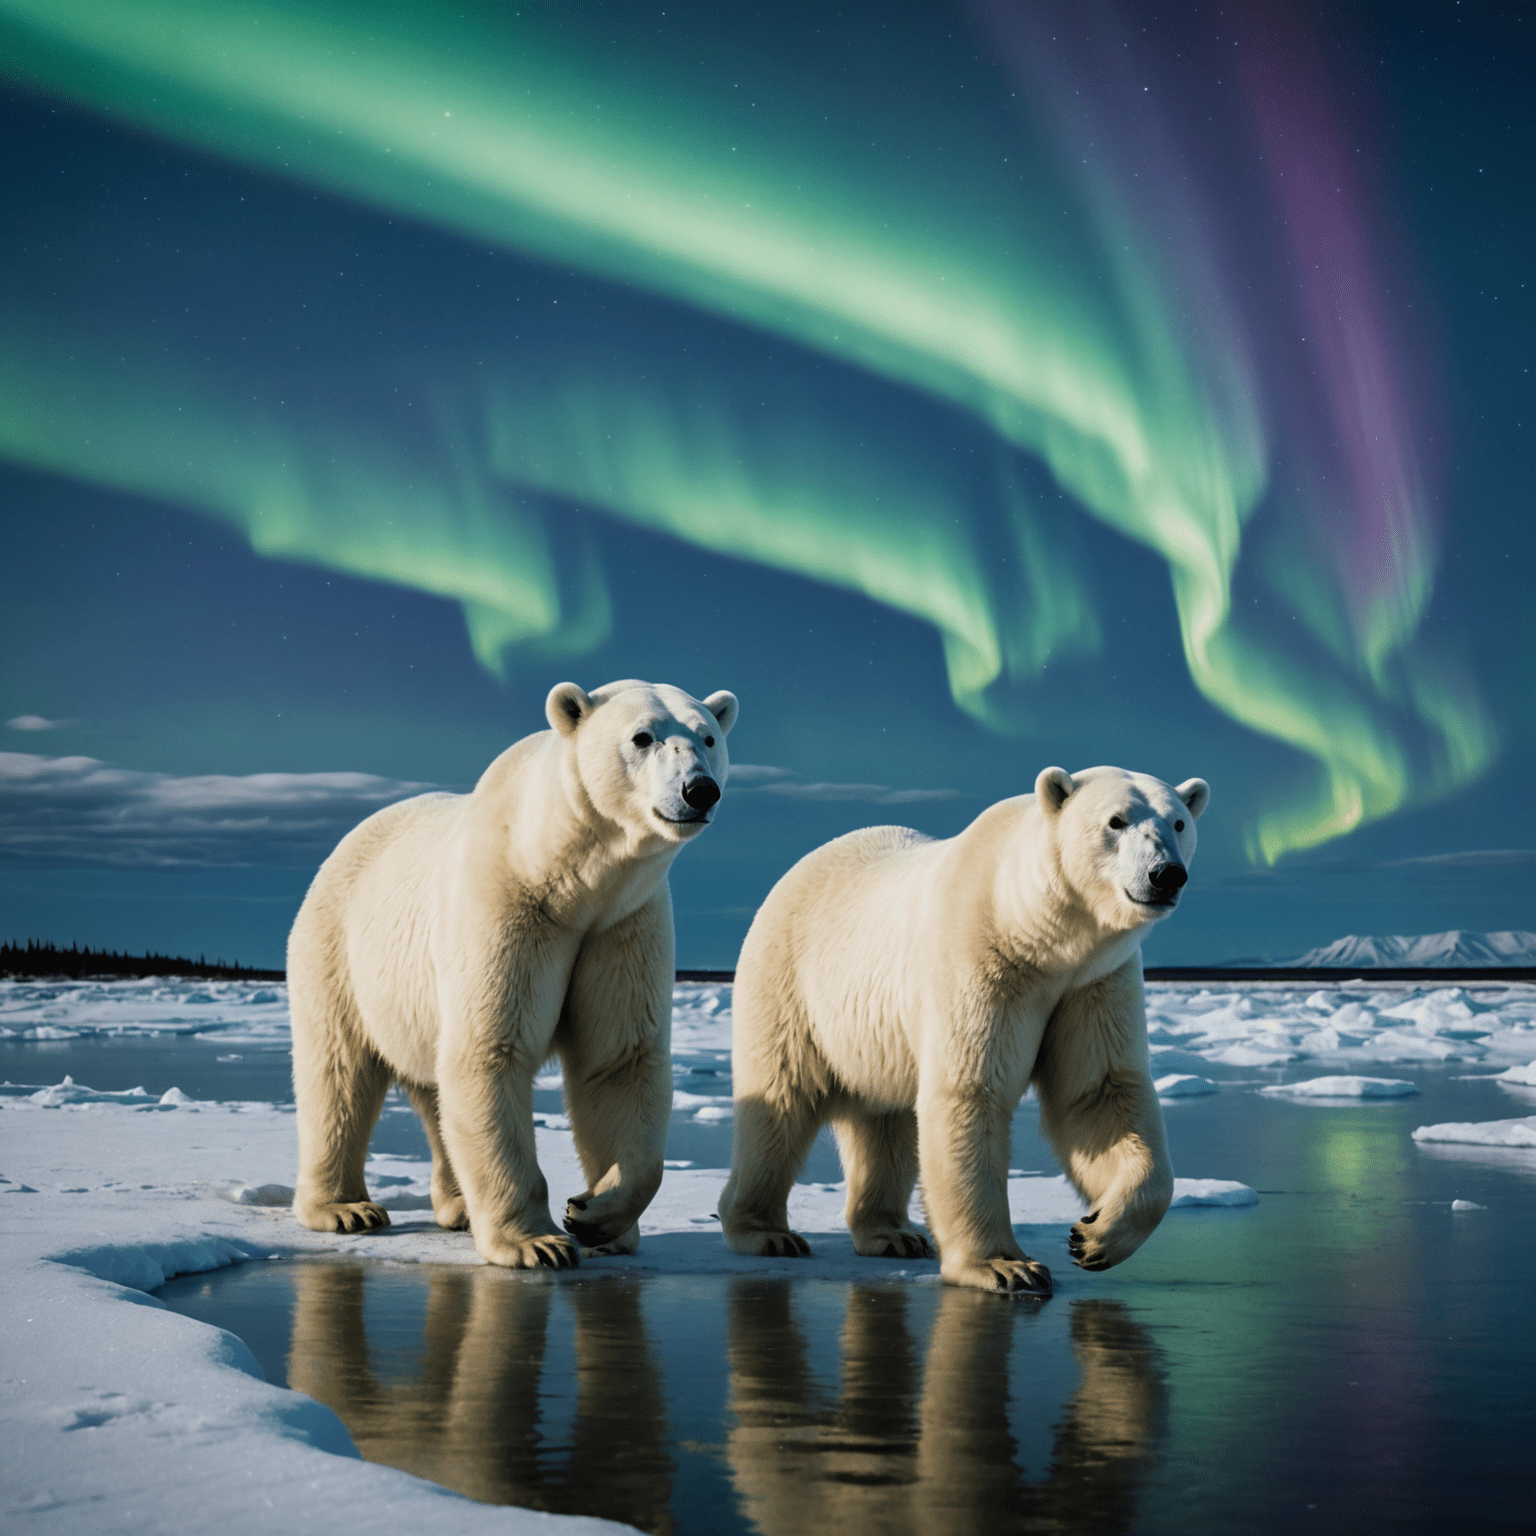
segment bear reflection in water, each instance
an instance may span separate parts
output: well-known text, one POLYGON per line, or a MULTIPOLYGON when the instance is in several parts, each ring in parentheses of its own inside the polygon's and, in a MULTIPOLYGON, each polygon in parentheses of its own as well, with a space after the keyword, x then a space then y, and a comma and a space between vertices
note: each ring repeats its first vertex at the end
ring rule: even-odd
POLYGON ((727 1303, 728 1401, 720 1405, 724 1445, 672 1444, 661 1356, 645 1324, 645 1282, 621 1277, 554 1285, 489 1269, 430 1273, 424 1330, 406 1338, 384 1313, 365 1318, 366 1268, 327 1263, 293 1266, 296 1297, 287 1381, 336 1410, 366 1458, 396 1466, 480 1500, 625 1521, 648 1531, 755 1529, 773 1536, 828 1531, 976 1532, 1021 1527, 1115 1532, 1133 1527, 1138 1493, 1155 1462, 1165 1423, 1165 1394, 1155 1346, 1118 1302, 1074 1301, 1069 1324, 1079 1383, 1056 1424, 1048 1471, 1026 1478, 1009 1427, 1010 1354, 1019 1316, 984 1294, 946 1286, 937 1297, 926 1350, 920 1328, 934 1299, 897 1283, 848 1287, 838 1361, 814 1357, 797 1314, 795 1282, 758 1276, 730 1282, 727 1303), (573 1314, 574 1420, 549 1405, 567 1389, 563 1366, 544 1367, 551 1343, 562 1357, 567 1343, 550 1323, 557 1292, 573 1314), (701 1478, 676 1478, 678 1454, 723 1460, 735 1501, 714 1476, 709 1503, 700 1504, 701 1478))
POLYGON ((541 1389, 554 1287, 489 1269, 433 1271, 428 1282, 426 1321, 420 1338, 401 1350, 399 1334, 371 1341, 380 1369, 372 1369, 364 1305, 366 1272, 361 1265, 316 1264, 293 1267, 297 1288, 287 1382, 332 1408, 345 1423, 362 1456, 447 1486, 478 1501, 598 1516, 662 1532, 674 1529, 667 1512, 674 1464, 666 1452, 667 1425, 660 1367, 642 1320, 640 1283, 619 1277, 562 1288, 576 1315, 574 1350, 576 1417, 564 1455, 551 1445, 541 1422, 541 1389))
POLYGON ((1008 1364, 1015 1318, 982 1292, 945 1288, 940 1296, 924 1365, 920 1367, 907 1317, 908 1295, 904 1286, 850 1286, 843 1334, 840 1401, 829 1406, 809 1367, 806 1343, 792 1315, 788 1282, 742 1280, 733 1289, 731 1304, 731 1400, 735 1420, 727 1453, 746 1515, 764 1532, 871 1531, 949 1533, 1004 1529, 1126 1531, 1134 1524, 1137 1492, 1151 1468, 1165 1425, 1165 1390, 1150 1339, 1118 1302, 1085 1299, 1071 1307, 1071 1339, 1082 1380, 1055 1431, 1050 1471, 1037 1481, 1021 1475, 1008 1425, 1008 1364))

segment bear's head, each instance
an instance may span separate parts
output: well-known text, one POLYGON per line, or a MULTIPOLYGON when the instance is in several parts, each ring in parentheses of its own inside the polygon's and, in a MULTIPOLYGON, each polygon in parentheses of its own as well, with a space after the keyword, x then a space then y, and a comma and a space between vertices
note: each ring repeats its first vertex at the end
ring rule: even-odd
POLYGON ((729 771, 725 740, 738 715, 738 700, 722 689, 701 702, 675 687, 625 679, 587 693, 573 683, 558 684, 545 702, 547 719, 566 745, 565 762, 595 811, 641 838, 681 843, 693 838, 711 821, 729 771))
POLYGON ((1044 769, 1035 783, 1036 802, 1054 831, 1055 854, 1063 877, 1106 929, 1129 930, 1165 917, 1176 907, 1196 845, 1195 824, 1209 803, 1210 789, 1206 781, 1194 777, 1175 787, 1153 777, 1110 767, 1097 767, 1069 775, 1061 768, 1044 769))

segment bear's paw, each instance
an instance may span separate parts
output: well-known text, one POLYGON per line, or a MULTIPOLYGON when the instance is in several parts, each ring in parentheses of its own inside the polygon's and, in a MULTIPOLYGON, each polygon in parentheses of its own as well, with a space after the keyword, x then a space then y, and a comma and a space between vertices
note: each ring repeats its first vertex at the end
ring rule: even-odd
POLYGON ((316 1231, 342 1233, 357 1233, 391 1226, 390 1215, 379 1205, 370 1201, 354 1202, 307 1202, 296 1206, 296 1213, 304 1226, 316 1231))
POLYGON ((754 1231, 738 1232, 726 1231, 728 1245, 737 1253, 753 1257, 811 1257, 811 1248, 803 1237, 793 1231, 754 1231))
POLYGON ((520 1236, 511 1233, 476 1243, 477 1249, 489 1263, 509 1268, 541 1268, 564 1269, 577 1267, 580 1261, 580 1252, 577 1244, 564 1234, 548 1233, 520 1236))
POLYGON ((949 1283, 997 1293, 1018 1294, 1043 1299, 1052 1295, 1053 1283, 1047 1266, 1026 1257, 1017 1258, 998 1255, 951 1272, 947 1271, 942 1276, 949 1283))
POLYGON ((880 1227, 854 1233, 854 1245, 856 1252, 862 1256, 904 1259, 932 1258, 935 1254, 932 1245, 924 1234, 912 1228, 880 1227))

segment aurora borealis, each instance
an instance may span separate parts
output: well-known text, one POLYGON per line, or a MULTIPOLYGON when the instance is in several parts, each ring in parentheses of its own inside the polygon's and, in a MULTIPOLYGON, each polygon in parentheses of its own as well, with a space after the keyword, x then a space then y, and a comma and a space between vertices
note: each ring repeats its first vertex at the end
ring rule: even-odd
MULTIPOLYGON (((74 736, 9 737, 13 751, 75 753, 142 771, 252 773, 327 770, 465 783, 499 741, 536 726, 551 683, 645 670, 702 693, 729 686, 751 728, 748 759, 785 775, 745 784, 735 843, 680 871, 702 915, 697 963, 726 963, 776 859, 833 831, 890 816, 829 792, 870 782, 932 794, 934 832, 949 831, 1050 761, 1130 763, 1216 787, 1203 866, 1256 895, 1214 948, 1262 953, 1308 859, 1378 867, 1491 853, 1481 907, 1461 918, 1445 892, 1395 926, 1523 926, 1511 857, 1533 839, 1477 808, 1531 746, 1532 622, 1513 573, 1530 556, 1530 474, 1508 429, 1529 421, 1529 295, 1494 270, 1531 218, 1498 205, 1492 175, 1518 176, 1531 117, 1515 115, 1522 21, 1451 5, 1313 12, 1291 6, 421 6, 0 1, 14 216, 0 285, 0 456, 24 559, 48 563, 48 529, 111 522, 217 550, 223 609, 259 638, 278 573, 350 613, 407 611, 432 640, 401 677, 392 653, 343 662, 328 620, 303 615, 308 662, 219 643, 221 676, 189 680, 177 648, 201 647, 195 603, 167 570, 157 609, 188 609, 142 630, 146 597, 76 585, 46 604, 32 581, 6 641, 5 713, 75 720, 74 736), (87 641, 118 604, 117 646, 134 650, 140 697, 92 703, 87 641), (1497 330, 1448 283, 1470 260, 1509 293, 1497 330), (763 785, 829 786, 828 801, 842 818, 771 828, 767 811, 814 804, 763 785), (1474 94, 1492 115, 1466 162, 1449 153, 1474 94), (1447 222, 1437 198, 1463 177, 1470 218, 1447 222), (202 729, 161 691, 207 696, 202 729), (1473 464, 1489 407, 1507 425, 1473 464), (457 645, 437 614, 446 600, 462 614, 457 645)), ((1305 927, 1306 943, 1368 925, 1334 913, 1305 927)))

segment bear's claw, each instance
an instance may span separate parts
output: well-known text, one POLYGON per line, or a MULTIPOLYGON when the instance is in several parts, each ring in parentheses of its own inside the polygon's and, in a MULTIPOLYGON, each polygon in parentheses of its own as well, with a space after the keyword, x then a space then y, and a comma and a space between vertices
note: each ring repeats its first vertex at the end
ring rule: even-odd
POLYGON ((315 1230, 350 1234, 385 1228, 391 1226, 391 1217, 382 1207, 371 1201, 328 1203, 314 1207, 299 1217, 303 1224, 315 1230))
POLYGON ((1004 1293, 1016 1293, 1045 1298, 1053 1293, 1053 1284, 1048 1268, 1030 1259, 1015 1260, 1003 1258, 995 1258, 987 1261, 987 1266, 992 1272, 994 1290, 1004 1293))
POLYGON ((798 1233, 784 1232, 775 1234, 765 1234, 762 1252, 765 1256, 786 1257, 809 1257, 811 1252, 809 1244, 798 1233))
POLYGON ((882 1228, 857 1235, 855 1242, 856 1251, 863 1256, 903 1259, 934 1257, 934 1251, 927 1237, 920 1232, 905 1228, 882 1228))
POLYGON ((1068 1239, 1068 1249, 1075 1265, 1087 1271, 1098 1272, 1111 1268, 1117 1261, 1106 1253, 1104 1244, 1098 1234, 1085 1230, 1098 1220, 1100 1212, 1095 1211, 1084 1217, 1071 1229, 1068 1239))
POLYGON ((568 1214, 562 1221, 563 1228, 584 1248, 599 1248, 610 1240, 605 1224, 578 1220, 568 1214))

